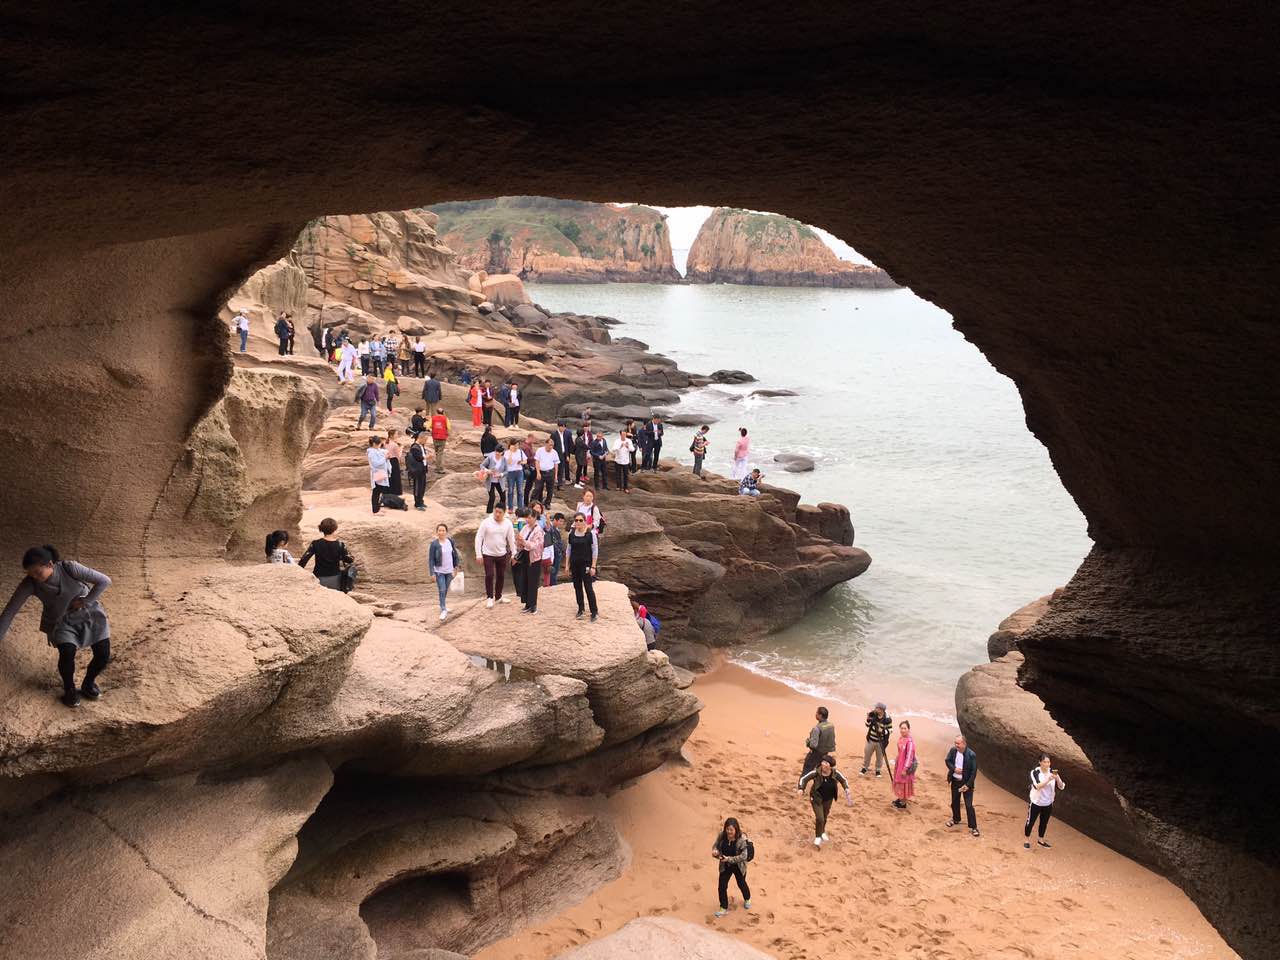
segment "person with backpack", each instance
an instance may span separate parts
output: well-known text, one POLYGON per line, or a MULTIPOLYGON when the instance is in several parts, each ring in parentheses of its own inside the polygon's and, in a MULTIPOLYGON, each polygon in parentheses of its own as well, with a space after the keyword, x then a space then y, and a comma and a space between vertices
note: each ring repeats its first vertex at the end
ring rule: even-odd
POLYGON ((39 628, 45 635, 48 643, 58 651, 57 669, 63 686, 62 704, 70 708, 79 708, 82 697, 96 702, 102 694, 95 680, 110 661, 110 623, 99 599, 113 581, 106 574, 71 560, 61 559, 55 547, 45 545, 26 549, 21 561, 24 575, 0 615, 0 642, 7 634, 14 619, 28 599, 35 596, 43 604, 39 628), (77 652, 87 648, 93 653, 79 688, 75 685, 75 661, 77 652))
POLYGON ((283 312, 277 316, 274 327, 274 332, 278 340, 278 356, 285 356, 289 353, 288 348, 290 332, 288 322, 283 312))
POLYGON ((748 862, 753 859, 754 850, 749 840, 743 836, 741 827, 736 818, 730 817, 725 822, 713 845, 712 857, 718 861, 718 896, 719 908, 715 913, 716 918, 723 917, 728 911, 728 885, 731 877, 735 880, 744 902, 743 907, 747 910, 751 909, 751 895, 746 876, 748 862))
POLYGON ((581 502, 577 505, 575 513, 580 514, 587 518, 588 525, 598 536, 602 536, 605 526, 605 521, 602 513, 595 502, 595 493, 591 490, 585 490, 581 502))
POLYGON ((580 512, 575 514, 572 529, 567 538, 566 558, 574 589, 577 606, 576 618, 581 619, 584 614, 584 594, 589 605, 591 622, 598 620, 598 607, 593 585, 599 553, 599 541, 596 532, 590 527, 586 516, 580 512))
POLYGON ((440 611, 439 620, 443 621, 448 617, 447 596, 450 586, 456 575, 461 569, 460 555, 453 540, 448 534, 447 524, 439 523, 436 527, 436 537, 430 545, 428 556, 428 573, 437 583, 440 611))
POLYGON ((413 435, 407 458, 407 470, 409 477, 416 510, 425 510, 425 493, 428 469, 428 454, 422 440, 422 433, 418 432, 413 435))
POLYGON ((651 650, 657 646, 657 634, 653 622, 649 617, 645 606, 632 601, 633 611, 637 625, 641 630, 645 638, 646 648, 651 650))
POLYGON ((393 412, 393 404, 395 397, 400 396, 400 389, 393 365, 388 364, 385 368, 382 375, 384 380, 386 396, 386 404, 388 413, 393 412))
POLYGON ((289 541, 289 533, 284 530, 275 530, 268 534, 265 541, 265 553, 270 564, 291 564, 295 562, 291 554, 286 548, 289 541))
POLYGON ((891 805, 899 809, 906 809, 908 800, 914 797, 914 785, 918 764, 914 742, 908 720, 903 720, 899 725, 900 736, 897 747, 897 752, 892 776, 895 799, 891 805))
POLYGON ((829 721, 828 707, 820 706, 815 711, 815 724, 805 742, 807 753, 803 763, 802 774, 808 773, 815 768, 824 756, 834 756, 836 749, 836 731, 833 723, 829 721))
POLYGON ((379 515, 383 494, 390 494, 388 459, 386 451, 383 447, 383 437, 375 435, 370 438, 367 453, 367 458, 370 466, 371 486, 371 502, 373 515, 379 515))
POLYGON ((593 488, 608 490, 608 479, 607 458, 609 450, 608 443, 603 434, 592 434, 589 445, 589 452, 592 460, 593 476, 593 488))
POLYGON ((823 757, 816 768, 805 773, 800 779, 797 792, 802 796, 809 788, 811 805, 814 815, 815 828, 814 846, 819 847, 829 840, 826 828, 831 806, 837 797, 839 787, 844 786, 846 805, 851 806, 853 802, 847 779, 835 767, 835 758, 829 755, 823 757))
POLYGON ((707 436, 710 426, 703 424, 695 435, 689 448, 694 457, 693 475, 706 479, 702 472, 703 464, 709 444, 707 436))
POLYGON ((1048 849, 1052 846, 1044 839, 1057 792, 1065 789, 1065 781, 1052 766, 1050 756, 1042 753, 1037 766, 1030 771, 1030 785, 1028 818, 1024 827, 1024 849, 1031 849, 1030 837, 1032 829, 1039 820, 1038 835, 1038 845, 1048 849))
POLYGON ((882 777, 882 765, 888 766, 886 751, 892 728, 892 719, 886 714, 887 706, 879 701, 867 715, 866 722, 867 731, 866 742, 860 775, 865 776, 868 771, 873 754, 875 758, 875 778, 882 777))
POLYGON ((503 506, 499 505, 480 523, 475 540, 475 554, 477 562, 481 562, 485 571, 486 607, 491 609, 496 602, 509 603, 508 599, 503 597, 503 585, 506 567, 517 547, 513 526, 506 516, 503 506))
POLYGON ((299 566, 305 569, 310 559, 315 558, 314 575, 323 587, 340 591, 344 589, 344 565, 354 565, 354 560, 343 543, 337 537, 338 522, 331 518, 324 518, 318 526, 322 537, 311 542, 298 562, 299 566))
POLYGON ((359 414, 357 424, 357 429, 361 429, 366 413, 369 418, 369 430, 376 430, 377 406, 379 395, 379 389, 372 374, 367 374, 365 381, 357 390, 355 398, 359 405, 359 414))
POLYGON ((442 406, 436 408, 435 413, 431 415, 430 429, 435 456, 435 460, 437 468, 437 473, 442 474, 446 472, 443 468, 446 445, 450 434, 451 424, 442 406))

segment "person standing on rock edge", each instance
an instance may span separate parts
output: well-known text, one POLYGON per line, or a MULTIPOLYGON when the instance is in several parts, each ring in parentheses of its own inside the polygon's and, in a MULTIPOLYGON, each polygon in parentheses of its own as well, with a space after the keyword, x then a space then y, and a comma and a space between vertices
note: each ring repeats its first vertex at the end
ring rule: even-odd
MULTIPOLYGON (((488 497, 486 514, 492 513, 495 503, 505 508, 506 504, 506 498, 503 490, 506 474, 505 458, 503 452, 497 448, 495 438, 495 446, 485 455, 481 465, 481 475, 476 477, 487 485, 488 497)), ((485 427, 486 431, 491 428, 485 427)))
POLYGON ((805 742, 807 752, 803 765, 802 774, 806 774, 816 767, 823 756, 834 756, 836 749, 836 734, 834 724, 828 720, 829 712, 825 706, 819 706, 815 712, 815 724, 805 742))
POLYGON ((1031 849, 1030 837, 1033 826, 1039 821, 1038 834, 1038 845, 1049 849, 1052 845, 1045 840, 1045 835, 1052 811, 1057 791, 1065 789, 1065 783, 1056 769, 1052 769, 1050 756, 1042 754, 1038 764, 1030 773, 1030 785, 1028 818, 1024 827, 1024 848, 1031 849))
POLYGON ((589 524, 588 518, 580 512, 575 514, 572 529, 567 538, 566 558, 574 589, 577 606, 576 618, 580 619, 584 614, 584 592, 589 603, 591 622, 598 620, 598 608, 593 583, 596 573, 599 550, 599 540, 595 531, 589 524))
POLYGON ((574 487, 580 489, 584 487, 586 482, 590 457, 589 450, 589 443, 584 428, 578 427, 574 435, 573 450, 576 466, 574 478, 574 487))
POLYGON ((619 432, 619 437, 612 446, 618 489, 629 495, 629 476, 634 459, 635 444, 630 433, 624 430, 619 432))
POLYGON ((444 621, 449 613, 447 606, 447 594, 456 574, 461 568, 460 555, 453 540, 448 535, 448 526, 441 522, 436 528, 436 537, 429 546, 428 563, 428 574, 434 578, 437 585, 440 610, 439 620, 444 621))
POLYGON ((444 474, 444 460, 446 444, 450 434, 450 422, 444 411, 444 407, 437 407, 435 413, 431 416, 430 428, 438 474, 444 474))
POLYGON ((551 436, 553 447, 559 459, 559 463, 556 476, 555 489, 560 490, 569 480, 569 458, 574 450, 574 435, 566 426, 565 421, 562 419, 557 421, 557 425, 551 436))
POLYGON ((903 720, 899 725, 900 734, 892 777, 895 799, 892 805, 899 809, 906 809, 908 800, 913 799, 915 778, 918 765, 914 741, 911 732, 909 721, 903 720))
POLYGON ((887 708, 884 703, 878 701, 872 711, 867 714, 866 723, 867 728, 866 743, 860 775, 866 776, 873 754, 875 758, 875 776, 879 779, 882 775, 882 765, 888 766, 886 748, 891 735, 892 721, 886 712, 887 708))
POLYGON ((960 803, 963 796, 967 817, 967 824, 974 837, 980 837, 973 802, 973 791, 976 779, 977 765, 975 752, 968 748, 965 736, 961 735, 955 738, 954 745, 946 755, 945 761, 951 793, 951 817, 945 825, 949 828, 958 824, 960 819, 960 803))
POLYGON ((371 476, 371 503, 373 515, 378 515, 381 507, 381 499, 384 494, 390 493, 388 459, 386 451, 383 447, 383 438, 377 435, 370 438, 367 453, 371 476))
POLYGON ((283 356, 287 355, 290 332, 288 323, 283 312, 277 316, 274 327, 274 332, 278 340, 278 355, 283 356))
POLYGON ((290 313, 285 313, 284 315, 288 330, 287 346, 288 348, 288 355, 294 355, 295 349, 296 328, 294 322, 290 313))
POLYGON ((663 443, 664 427, 661 417, 655 413, 646 429, 651 436, 650 457, 649 469, 654 471, 658 470, 658 464, 663 443))
POLYGON ((543 587, 557 586, 560 569, 564 564, 565 550, 564 537, 565 517, 563 513, 556 513, 544 529, 545 543, 543 555, 543 566, 544 572, 543 587))
POLYGON ((551 504, 561 463, 561 458, 554 448, 554 435, 548 437, 542 446, 535 451, 534 460, 537 472, 536 479, 530 499, 542 502, 544 508, 549 509, 551 504))
POLYGON ((412 367, 413 354, 408 341, 408 336, 399 337, 396 353, 396 358, 398 362, 400 375, 404 377, 410 376, 412 367))
POLYGON ((250 326, 250 322, 242 307, 237 313, 235 324, 239 336, 241 353, 247 352, 247 344, 250 326))
MULTIPOLYGON (((468 396, 468 402, 472 412, 472 423, 473 427, 481 427, 484 404, 483 392, 479 384, 471 384, 468 396)), ((486 431, 491 429, 490 425, 485 423, 486 431)))
POLYGON ((403 495, 403 489, 401 471, 401 448, 397 438, 397 430, 393 428, 388 430, 384 448, 386 452, 388 468, 388 485, 390 493, 399 496, 403 495))
POLYGON ((607 462, 608 444, 603 434, 591 435, 589 450, 592 461, 593 475, 592 485, 596 489, 608 490, 608 466, 607 462))
POLYGON ((705 480, 702 470, 709 443, 707 436, 710 428, 704 424, 695 435, 690 446, 690 451, 693 455, 694 459, 693 474, 705 480))
POLYGON ((365 384, 360 387, 356 396, 360 407, 357 425, 357 429, 361 429, 366 413, 369 418, 369 430, 376 430, 377 406, 379 395, 379 389, 373 374, 367 374, 365 384))
POLYGON ((523 582, 523 593, 524 607, 522 613, 537 614, 537 600, 543 573, 542 564, 544 550, 546 546, 545 535, 542 524, 535 519, 522 530, 526 555, 526 565, 523 582))
POLYGON ((337 372, 340 383, 350 383, 354 381, 354 374, 353 369, 357 356, 357 348, 348 340, 344 340, 339 349, 340 358, 337 372))
POLYGON ((527 461, 527 457, 515 439, 509 439, 507 443, 507 449, 504 455, 505 478, 506 488, 506 503, 516 509, 525 505, 523 488, 524 474, 524 465, 527 461))
POLYGON ((819 847, 829 840, 826 828, 831 806, 838 794, 838 787, 843 785, 847 805, 852 806, 852 798, 848 781, 835 767, 834 757, 824 755, 816 768, 804 774, 800 779, 798 786, 798 792, 802 797, 809 784, 810 799, 815 821, 813 846, 819 847))
MULTIPOLYGON (((433 409, 441 404, 442 400, 442 389, 440 381, 436 380, 433 375, 428 374, 427 378, 423 385, 422 396, 427 405, 428 409, 433 409)), ((477 419, 475 426, 480 425, 477 419)), ((415 354, 416 358, 422 354, 415 354)))
POLYGON ((485 574, 486 608, 492 608, 496 602, 509 603, 509 599, 502 597, 506 567, 516 548, 514 528, 506 517, 504 508, 499 504, 480 524, 475 539, 475 554, 477 562, 482 562, 485 574))
MULTIPOLYGON (((421 377, 425 375, 426 359, 426 346, 422 341, 421 336, 416 337, 411 349, 413 362, 414 376, 421 377)), ((434 402, 439 402, 438 396, 434 402)))
POLYGON ((747 429, 743 427, 739 429, 740 436, 735 445, 733 457, 734 461, 732 472, 732 479, 740 481, 747 475, 748 461, 750 454, 750 443, 747 429))
POLYGON ((422 432, 413 435, 412 443, 408 450, 407 463, 407 470, 410 481, 416 510, 425 510, 425 492, 428 467, 427 466, 428 455, 422 439, 422 432))
POLYGON ((711 856, 719 862, 718 877, 718 896, 719 908, 715 913, 715 917, 723 917, 728 911, 728 885, 731 877, 735 880, 744 902, 744 909, 751 910, 751 894, 746 878, 748 858, 748 843, 736 818, 729 817, 725 822, 713 845, 711 856))
POLYGON ((400 394, 400 387, 393 366, 388 363, 383 372, 383 377, 385 388, 387 409, 388 413, 393 412, 393 404, 394 398, 400 394))
POLYGON ((21 563, 25 574, 0 615, 0 642, 6 636, 16 615, 33 595, 41 601, 42 610, 39 628, 46 636, 48 643, 58 651, 58 672, 63 685, 62 703, 70 708, 79 707, 82 698, 97 701, 102 693, 95 681, 110 660, 110 624, 99 599, 112 582, 108 575, 71 560, 62 560, 54 546, 31 547, 24 553, 21 563), (75 660, 77 651, 90 648, 92 656, 79 689, 75 685, 75 660))
POLYGON ((315 557, 314 575, 323 587, 334 590, 342 591, 342 565, 355 562, 345 545, 337 539, 337 521, 331 518, 324 518, 318 526, 323 537, 312 541, 298 562, 299 566, 305 569, 311 558, 315 557))

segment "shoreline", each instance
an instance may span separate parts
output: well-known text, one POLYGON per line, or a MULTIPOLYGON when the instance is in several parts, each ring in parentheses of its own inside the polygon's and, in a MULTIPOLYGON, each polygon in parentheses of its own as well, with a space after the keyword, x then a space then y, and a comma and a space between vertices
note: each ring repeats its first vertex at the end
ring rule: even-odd
POLYGON ((1170 882, 1054 819, 1048 833, 1053 850, 1022 849, 1026 799, 1006 793, 980 775, 974 799, 983 836, 975 840, 962 826, 946 830, 950 795, 940 771, 954 728, 926 719, 912 722, 920 762, 915 801, 907 812, 893 810, 890 778, 860 777, 863 713, 833 705, 840 768, 850 779, 855 805, 832 807, 829 843, 815 850, 808 802, 795 794, 806 736, 818 700, 722 659, 691 688, 705 702, 700 724, 685 746, 686 763, 671 763, 611 796, 607 808, 632 852, 624 874, 577 905, 475 953, 476 960, 540 960, 611 933, 638 916, 669 916, 718 929, 782 960, 808 960, 845 947, 869 957, 1008 958, 1032 956, 1142 960, 1232 960, 1236 957, 1186 896, 1170 882), (715 866, 707 854, 718 825, 727 816, 738 816, 758 850, 748 872, 754 910, 744 912, 736 887, 730 887, 731 913, 715 920, 715 866))

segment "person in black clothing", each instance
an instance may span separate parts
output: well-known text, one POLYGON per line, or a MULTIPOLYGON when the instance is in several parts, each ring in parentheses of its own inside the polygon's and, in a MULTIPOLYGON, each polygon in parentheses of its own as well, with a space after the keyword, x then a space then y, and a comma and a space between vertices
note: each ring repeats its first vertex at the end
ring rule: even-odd
POLYGON ((279 342, 279 355, 283 356, 287 355, 288 351, 290 332, 289 326, 284 313, 278 315, 274 328, 274 332, 279 342))
POLYGON ((873 756, 875 757, 875 777, 882 777, 882 764, 888 766, 886 748, 889 742, 892 728, 892 721, 887 712, 887 705, 879 701, 867 715, 866 722, 867 730, 863 761, 860 774, 866 776, 873 756))
POLYGON ((638 455, 633 467, 636 471, 650 468, 651 464, 653 436, 650 430, 650 422, 647 421, 637 427, 632 423, 628 423, 628 430, 631 431, 638 451, 638 455))
POLYGON ((343 565, 355 562, 343 542, 336 538, 338 523, 333 518, 324 518, 318 526, 323 537, 312 541, 298 562, 299 566, 305 568, 313 556, 316 560, 314 574, 322 586, 330 589, 343 590, 343 565))
POLYGON ((410 427, 408 432, 415 437, 426 430, 426 420, 423 406, 416 406, 415 411, 411 419, 410 427))
POLYGON ((964 735, 956 736, 954 745, 948 752, 945 759, 948 780, 951 791, 951 819, 946 823, 947 827, 955 826, 960 820, 960 801, 963 796, 969 829, 974 837, 980 837, 973 802, 973 791, 977 769, 976 754, 968 748, 964 735))
POLYGON ((408 450, 406 467, 410 482, 414 500, 415 510, 426 510, 424 501, 428 468, 427 460, 428 456, 427 450, 422 441, 423 432, 419 431, 413 434, 412 442, 408 450))
POLYGON ((569 479, 569 458, 575 449, 574 434, 568 429, 564 420, 558 420, 557 428, 552 434, 553 447, 560 458, 557 470, 556 481, 556 489, 560 490, 569 479))
POLYGON ((648 451, 648 468, 655 471, 658 469, 658 463, 663 441, 664 427, 660 416, 654 415, 645 429, 650 437, 650 447, 648 451))
POLYGON ((574 436, 574 443, 573 448, 576 465, 574 480, 574 486, 581 487, 585 484, 587 476, 589 459, 588 446, 585 431, 582 427, 578 427, 574 436))
MULTIPOLYGON (((424 384, 422 394, 422 398, 427 402, 428 408, 433 408, 441 403, 442 391, 440 382, 435 379, 433 375, 429 374, 424 384)), ((415 356, 415 362, 423 355, 418 352, 415 356)))
POLYGON ((598 620, 598 607, 593 585, 598 558, 599 546, 598 536, 583 514, 579 513, 574 516, 572 529, 567 538, 566 559, 574 588, 577 605, 576 618, 580 619, 584 614, 584 591, 589 605, 591 622, 598 620))
POLYGON ((744 901, 744 909, 751 910, 751 895, 746 878, 748 850, 748 843, 736 818, 731 817, 726 820, 713 845, 712 857, 719 862, 719 873, 718 886, 719 908, 716 912, 717 917, 724 916, 728 910, 728 884, 731 877, 735 879, 744 901))
POLYGON ((528 574, 530 558, 521 534, 531 521, 531 511, 526 507, 518 507, 515 512, 516 519, 515 523, 517 550, 510 563, 511 579, 517 597, 524 599, 526 591, 526 581, 528 574))
POLYGON ((480 441, 480 451, 483 456, 499 448, 499 440, 493 435, 491 426, 485 425, 480 441))
POLYGON ((594 434, 590 442, 589 452, 592 460, 593 474, 593 488, 608 490, 608 467, 606 459, 608 452, 608 444, 604 434, 594 434))
POLYGON ((807 784, 812 784, 810 791, 810 798, 815 820, 815 834, 814 845, 819 847, 829 839, 826 830, 826 825, 832 804, 837 797, 839 785, 844 787, 847 806, 852 806, 852 799, 847 779, 838 771, 834 769, 835 763, 834 757, 824 756, 816 768, 804 774, 800 779, 798 786, 798 793, 803 796, 807 784))
POLYGON ((1030 771, 1029 782, 1029 805, 1028 816, 1024 829, 1024 848, 1031 849, 1030 836, 1033 828, 1039 821, 1038 836, 1038 845, 1049 849, 1052 845, 1044 839, 1057 793, 1065 789, 1066 784, 1056 769, 1052 768, 1051 759, 1048 754, 1042 754, 1036 767, 1030 771))

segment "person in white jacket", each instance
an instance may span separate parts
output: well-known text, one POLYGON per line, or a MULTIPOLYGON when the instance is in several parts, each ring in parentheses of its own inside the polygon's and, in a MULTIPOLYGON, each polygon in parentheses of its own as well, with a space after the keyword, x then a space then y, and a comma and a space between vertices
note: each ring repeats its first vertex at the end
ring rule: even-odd
POLYGON ((515 532, 503 506, 499 505, 480 524, 475 540, 475 559, 482 563, 485 575, 486 607, 491 609, 495 602, 510 603, 509 599, 502 596, 506 568, 516 548, 515 532))
POLYGON ((1038 845, 1048 849, 1051 845, 1044 838, 1057 792, 1066 788, 1065 782, 1052 765, 1050 757, 1046 754, 1041 756, 1038 765, 1030 771, 1029 780, 1030 784, 1028 817, 1024 827, 1024 848, 1031 849, 1030 839, 1032 829, 1039 820, 1038 833, 1038 845))
POLYGON ((337 372, 340 383, 350 383, 354 381, 353 366, 358 354, 355 346, 350 340, 346 340, 342 343, 339 353, 339 363, 337 372))
POLYGON ((618 489, 626 493, 630 493, 628 479, 634 459, 635 443, 630 433, 624 429, 620 432, 619 437, 612 445, 618 489))

